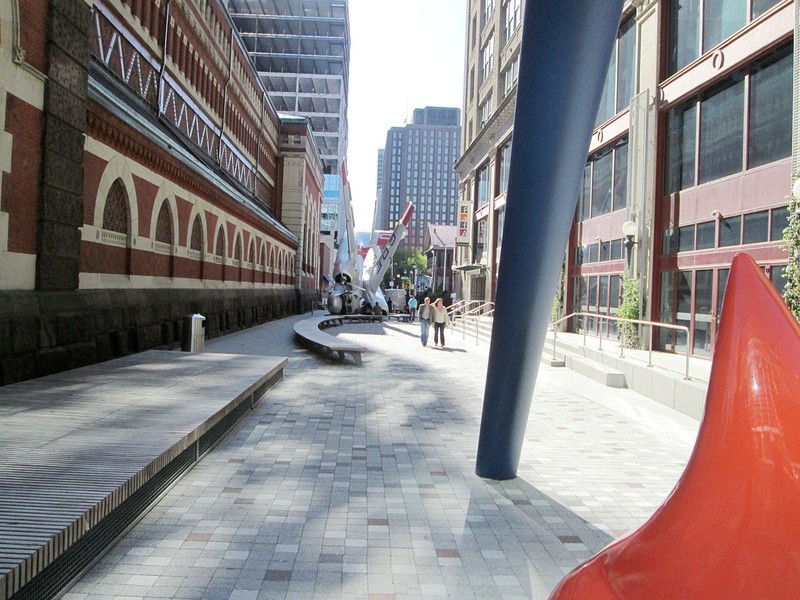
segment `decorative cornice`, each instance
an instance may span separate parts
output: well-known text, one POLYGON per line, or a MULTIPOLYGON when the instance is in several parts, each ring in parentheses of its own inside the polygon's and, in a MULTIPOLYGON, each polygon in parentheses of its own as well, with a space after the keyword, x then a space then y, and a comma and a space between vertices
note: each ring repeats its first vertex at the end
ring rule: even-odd
POLYGON ((462 180, 466 178, 469 172, 477 167, 491 149, 513 129, 513 120, 516 103, 516 87, 508 93, 508 94, 502 103, 478 133, 476 137, 456 163, 454 168, 462 180))

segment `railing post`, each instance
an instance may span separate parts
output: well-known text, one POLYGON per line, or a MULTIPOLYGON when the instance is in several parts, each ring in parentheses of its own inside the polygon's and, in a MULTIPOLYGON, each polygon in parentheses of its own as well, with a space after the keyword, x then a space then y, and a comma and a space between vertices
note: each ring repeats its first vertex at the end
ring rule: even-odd
POLYGON ((689 334, 687 330, 687 336, 686 355, 685 376, 685 380, 690 380, 689 371, 690 362, 689 361, 689 344, 688 342, 689 338, 689 334))
POLYGON ((653 366, 652 361, 652 340, 654 333, 654 325, 652 324, 650 325, 651 329, 651 332, 649 337, 648 360, 648 367, 652 367, 653 366))
POLYGON ((599 330, 598 332, 599 344, 598 348, 601 352, 602 350, 602 338, 603 340, 602 331, 602 321, 603 317, 599 316, 598 317, 597 321, 599 330))
POLYGON ((557 324, 558 323, 554 324, 553 335, 553 360, 557 359, 556 358, 556 351, 557 343, 556 345, 557 333, 557 324))

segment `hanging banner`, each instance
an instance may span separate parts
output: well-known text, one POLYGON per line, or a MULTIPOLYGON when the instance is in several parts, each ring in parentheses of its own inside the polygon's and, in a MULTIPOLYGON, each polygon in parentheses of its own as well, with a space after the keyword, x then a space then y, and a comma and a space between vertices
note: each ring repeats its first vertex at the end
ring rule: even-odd
POLYGON ((472 217, 471 206, 471 202, 467 201, 460 201, 458 204, 458 219, 457 223, 458 229, 456 241, 456 244, 460 246, 468 246, 470 242, 470 224, 472 217))

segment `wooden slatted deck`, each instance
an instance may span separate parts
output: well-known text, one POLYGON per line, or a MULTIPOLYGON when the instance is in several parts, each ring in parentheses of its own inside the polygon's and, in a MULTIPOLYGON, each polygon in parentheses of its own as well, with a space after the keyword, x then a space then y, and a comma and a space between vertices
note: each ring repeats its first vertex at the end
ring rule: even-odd
POLYGON ((281 378, 286 358, 150 351, 47 377, 0 387, 0 600, 53 597, 143 513, 178 476, 190 467, 281 378))

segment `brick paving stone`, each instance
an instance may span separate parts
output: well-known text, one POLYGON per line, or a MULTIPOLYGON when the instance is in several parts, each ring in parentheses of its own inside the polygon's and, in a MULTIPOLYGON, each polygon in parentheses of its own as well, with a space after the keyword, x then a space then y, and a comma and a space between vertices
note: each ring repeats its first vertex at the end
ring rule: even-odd
POLYGON ((454 330, 445 349, 420 347, 417 324, 359 324, 328 330, 368 347, 361 369, 296 347, 291 328, 299 315, 206 342, 207 352, 289 356, 284 379, 190 472, 184 476, 134 528, 70 589, 65 599, 172 597, 176 598, 401 600, 407 598, 545 598, 564 574, 623 533, 641 524, 667 496, 683 469, 693 446, 698 422, 628 390, 609 389, 570 371, 541 364, 517 479, 499 482, 477 478, 474 468, 488 350, 454 330))

